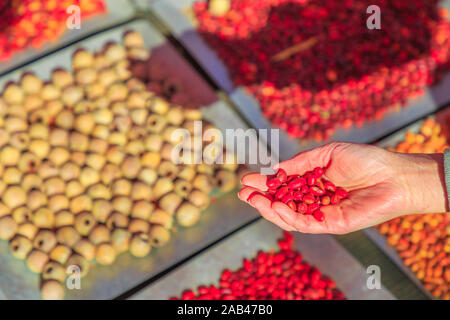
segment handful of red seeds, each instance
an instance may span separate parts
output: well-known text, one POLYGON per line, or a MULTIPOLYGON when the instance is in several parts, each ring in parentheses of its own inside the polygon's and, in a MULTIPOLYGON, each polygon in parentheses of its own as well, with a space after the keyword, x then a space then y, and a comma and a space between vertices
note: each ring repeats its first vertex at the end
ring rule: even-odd
POLYGON ((290 175, 289 177, 283 169, 279 169, 276 174, 267 178, 266 184, 268 188, 267 193, 254 192, 249 196, 247 200, 256 194, 260 194, 268 198, 271 202, 280 201, 289 206, 292 210, 305 215, 312 215, 318 221, 324 221, 324 215, 320 208, 322 206, 333 205, 337 204, 348 196, 347 191, 340 187, 336 187, 333 183, 323 178, 324 169, 317 166, 314 170, 306 172, 304 175, 290 175))
MULTIPOLYGON (((243 259, 243 266, 236 271, 224 270, 219 281, 219 286, 198 286, 197 293, 192 290, 185 290, 181 296, 181 300, 340 300, 345 299, 344 294, 336 286, 335 282, 322 274, 320 270, 304 261, 301 254, 292 249, 293 236, 286 231, 283 238, 278 240, 279 252, 266 252, 260 251, 254 259, 243 259)), ((174 296, 171 300, 178 300, 174 296)))

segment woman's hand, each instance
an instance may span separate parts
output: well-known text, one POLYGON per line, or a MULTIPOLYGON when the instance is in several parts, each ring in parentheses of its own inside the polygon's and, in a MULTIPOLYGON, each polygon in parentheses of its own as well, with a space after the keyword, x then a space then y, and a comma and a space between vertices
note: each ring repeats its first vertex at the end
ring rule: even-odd
MULTIPOLYGON (((325 216, 324 222, 318 222, 310 215, 303 215, 293 211, 286 204, 279 202, 275 202, 271 204, 270 200, 261 195, 252 196, 248 203, 257 209, 268 220, 289 231, 295 230, 307 233, 323 233, 342 234, 369 227, 405 214, 446 212, 448 208, 444 179, 442 154, 403 154, 390 152, 376 146, 348 143, 334 142, 312 150, 300 153, 293 158, 279 164, 273 169, 282 168, 289 174, 302 174, 317 167, 326 167, 324 178, 349 191, 349 196, 339 204, 320 207, 325 216)), ((239 193, 239 198, 244 201, 255 191, 267 191, 266 177, 257 173, 252 173, 242 177, 242 182, 245 187, 239 193)))

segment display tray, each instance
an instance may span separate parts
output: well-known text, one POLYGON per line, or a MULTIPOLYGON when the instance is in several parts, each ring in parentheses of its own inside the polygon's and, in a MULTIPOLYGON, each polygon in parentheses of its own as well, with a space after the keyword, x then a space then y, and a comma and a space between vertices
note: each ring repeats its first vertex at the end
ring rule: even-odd
POLYGON ((28 62, 46 55, 47 54, 78 40, 83 37, 106 28, 116 25, 133 17, 135 11, 129 0, 105 0, 107 9, 106 13, 91 17, 81 22, 81 28, 74 30, 67 30, 57 41, 45 44, 39 49, 30 48, 16 54, 10 59, 8 61, 0 62, 0 74, 2 74, 12 70, 28 62))
MULTIPOLYGON (((267 118, 262 115, 260 106, 256 99, 242 87, 235 87, 229 75, 226 67, 212 48, 209 47, 196 30, 192 20, 189 16, 191 7, 194 2, 207 0, 157 0, 149 2, 149 7, 169 28, 171 32, 199 63, 222 90, 229 94, 231 100, 253 127, 275 129, 267 118)), ((407 106, 399 112, 391 112, 385 115, 383 119, 367 122, 360 128, 353 126, 349 129, 339 128, 329 141, 343 141, 363 143, 370 143, 386 135, 395 131, 413 121, 433 112, 438 108, 450 101, 450 93, 447 89, 450 85, 450 73, 442 81, 431 88, 427 88, 424 95, 409 102, 407 106)), ((301 142, 288 136, 284 130, 280 130, 280 160, 287 160, 299 152, 313 148, 323 144, 311 141, 301 142)), ((442 6, 449 7, 450 1, 442 1, 442 6)))
MULTIPOLYGON (((269 222, 262 219, 239 231, 224 241, 210 248, 203 253, 132 296, 131 299, 141 300, 148 299, 167 299, 174 296, 179 298, 185 289, 195 289, 200 285, 217 284, 223 269, 235 270, 241 267, 243 258, 253 258, 260 249, 265 251, 277 248, 277 239, 282 238, 282 229, 269 222)), ((332 278, 348 299, 396 299, 383 285, 380 289, 368 289, 366 284, 368 275, 362 265, 342 247, 338 243, 331 235, 310 235, 294 232, 294 248, 303 255, 305 261, 317 267, 324 274, 332 278)))
MULTIPOLYGON (((81 282, 81 290, 67 290, 66 299, 108 299, 117 297, 155 276, 169 267, 192 255, 241 226, 253 220, 259 216, 255 210, 238 199, 234 191, 222 197, 219 197, 203 214, 199 223, 194 227, 187 229, 180 228, 168 245, 162 248, 153 249, 151 254, 147 258, 137 259, 127 253, 119 256, 113 266, 107 267, 96 265, 81 282)), ((159 61, 170 61, 167 67, 171 74, 176 75, 188 92, 199 101, 205 101, 201 106, 206 118, 223 130, 233 128, 246 128, 245 124, 227 104, 216 97, 214 92, 176 51, 147 21, 135 21, 88 38, 45 57, 25 67, 10 73, 0 78, 0 88, 12 80, 17 81, 23 71, 31 71, 44 79, 48 79, 52 70, 58 67, 71 68, 71 56, 76 49, 82 47, 92 50, 101 49, 104 44, 110 41, 120 41, 124 32, 130 29, 139 30, 144 37, 146 46, 152 49, 152 58, 155 64, 159 61)), ((15 299, 38 299, 40 296, 38 286, 39 276, 30 272, 24 262, 13 258, 9 251, 6 241, 0 241, 0 298, 15 299)), ((253 170, 258 170, 258 165, 248 166, 253 170)))
MULTIPOLYGON (((407 267, 404 264, 398 255, 394 247, 388 244, 385 237, 374 227, 363 230, 368 237, 402 270, 426 295, 432 299, 435 299, 428 290, 425 289, 420 281, 412 271, 407 267)), ((383 140, 378 142, 377 145, 384 148, 395 147, 400 142, 404 140, 407 131, 411 131, 416 133, 419 132, 424 120, 420 120, 408 126, 383 140)), ((443 125, 450 115, 450 108, 447 108, 432 116, 443 125)), ((449 131, 450 123, 447 123, 447 129, 449 131)))
POLYGON ((384 254, 386 254, 403 273, 405 273, 412 282, 428 297, 431 299, 435 299, 428 290, 425 289, 420 281, 410 269, 404 265, 402 261, 398 255, 396 250, 391 246, 387 243, 386 239, 383 235, 379 233, 377 229, 372 227, 373 228, 369 228, 362 230, 369 238, 372 242, 382 250, 384 254))

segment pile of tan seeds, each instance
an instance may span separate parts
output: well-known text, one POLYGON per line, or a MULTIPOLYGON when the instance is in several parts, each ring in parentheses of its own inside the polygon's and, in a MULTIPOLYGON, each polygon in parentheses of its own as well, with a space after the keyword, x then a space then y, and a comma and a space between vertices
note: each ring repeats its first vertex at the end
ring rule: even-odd
POLYGON ((211 192, 215 186, 226 193, 236 186, 237 165, 233 163, 218 165, 176 165, 170 160, 174 142, 171 134, 175 128, 185 128, 192 132, 194 121, 202 119, 201 111, 193 109, 184 109, 157 96, 146 88, 145 84, 133 77, 128 67, 132 59, 146 60, 150 53, 144 46, 143 37, 136 31, 124 33, 123 44, 108 43, 101 51, 93 53, 81 48, 73 54, 72 71, 54 69, 50 81, 44 81, 31 73, 24 74, 19 82, 6 85, 0 99, 0 239, 9 240, 11 253, 18 259, 25 259, 30 270, 41 274, 41 291, 43 299, 61 299, 64 295, 64 284, 69 266, 78 266, 83 277, 88 271, 91 263, 96 262, 102 265, 111 265, 119 254, 126 251, 137 257, 146 257, 153 247, 165 246, 170 239, 176 224, 187 228, 197 223, 203 210, 209 206, 211 192))

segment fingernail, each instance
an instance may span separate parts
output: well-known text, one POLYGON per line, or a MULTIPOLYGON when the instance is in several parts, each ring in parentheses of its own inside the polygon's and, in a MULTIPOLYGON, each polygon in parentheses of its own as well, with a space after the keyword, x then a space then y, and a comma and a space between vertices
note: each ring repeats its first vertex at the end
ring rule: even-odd
POLYGON ((261 195, 261 193, 257 191, 253 191, 247 198, 247 201, 249 201, 254 197, 258 195, 261 195))
POLYGON ((258 197, 265 197, 263 196, 258 192, 254 192, 249 196, 248 200, 248 204, 249 203, 254 207, 256 208, 257 207, 256 203, 257 204, 258 197))

